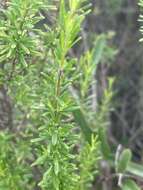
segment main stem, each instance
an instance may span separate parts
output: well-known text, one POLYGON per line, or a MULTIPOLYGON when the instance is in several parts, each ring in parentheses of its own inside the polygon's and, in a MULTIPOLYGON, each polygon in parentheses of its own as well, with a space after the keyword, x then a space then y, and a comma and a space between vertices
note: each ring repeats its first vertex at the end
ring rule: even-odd
POLYGON ((58 76, 56 88, 56 116, 57 116, 58 110, 58 99, 57 98, 59 98, 61 93, 61 85, 63 74, 63 68, 65 56, 62 56, 61 63, 60 67, 58 71, 58 76))

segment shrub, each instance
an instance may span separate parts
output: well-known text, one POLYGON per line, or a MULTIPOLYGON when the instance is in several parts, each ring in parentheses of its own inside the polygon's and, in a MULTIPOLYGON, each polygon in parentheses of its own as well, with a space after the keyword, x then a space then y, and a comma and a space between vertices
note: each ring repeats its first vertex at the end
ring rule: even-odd
MULTIPOLYGON (((89 49, 79 57, 74 57, 71 51, 77 43, 81 40, 80 33, 82 25, 86 16, 90 11, 91 5, 85 0, 60 0, 53 3, 42 0, 38 1, 22 0, 13 0, 6 4, 6 9, 0 12, 1 19, 0 24, 0 85, 7 89, 7 93, 11 98, 13 106, 13 128, 4 130, 0 132, 0 189, 5 190, 39 189, 46 190, 87 190, 92 188, 92 184, 94 180, 103 176, 102 163, 106 163, 114 172, 111 176, 118 178, 118 186, 123 189, 139 189, 135 180, 131 180, 132 177, 137 176, 142 177, 142 167, 132 162, 132 152, 128 149, 122 150, 118 149, 114 158, 114 151, 113 147, 109 145, 107 132, 110 120, 111 102, 114 94, 113 91, 114 79, 110 78, 107 82, 107 88, 103 90, 102 96, 98 102, 96 88, 97 80, 95 80, 98 64, 104 60, 111 59, 116 52, 108 46, 108 34, 97 35, 91 49, 89 49), (47 17, 48 13, 56 15, 49 21, 47 17), (109 51, 111 55, 107 55, 109 51), (45 20, 49 22, 44 23, 45 20)), ((96 188, 101 189, 102 183, 96 188)))

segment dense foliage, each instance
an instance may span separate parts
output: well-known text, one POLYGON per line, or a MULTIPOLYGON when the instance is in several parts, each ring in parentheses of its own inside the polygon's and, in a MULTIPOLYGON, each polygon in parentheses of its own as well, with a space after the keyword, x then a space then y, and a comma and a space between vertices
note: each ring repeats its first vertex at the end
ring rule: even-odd
MULTIPOLYGON (((90 190, 94 185, 96 189, 106 189, 108 178, 108 171, 111 170, 111 176, 115 189, 130 190, 139 190, 143 175, 143 167, 132 161, 132 151, 128 148, 124 148, 119 144, 113 147, 108 138, 108 134, 110 123, 110 113, 114 109, 112 102, 115 95, 114 90, 115 78, 109 77, 105 82, 105 86, 101 90, 99 98, 98 93, 98 71, 101 62, 108 62, 112 61, 117 53, 116 49, 112 48, 108 42, 112 39, 112 33, 95 35, 90 46, 76 56, 73 52, 85 43, 84 35, 82 29, 85 19, 92 10, 92 5, 86 0, 67 0, 53 1, 37 0, 33 1, 27 0, 12 0, 4 5, 0 12, 0 87, 8 98, 7 104, 12 108, 12 121, 8 127, 0 131, 0 189, 5 190, 39 190, 90 190)), ((114 11, 118 11, 120 4, 117 7, 111 0, 111 5, 115 7, 114 11)), ((139 4, 143 7, 143 1, 141 0, 139 4)))

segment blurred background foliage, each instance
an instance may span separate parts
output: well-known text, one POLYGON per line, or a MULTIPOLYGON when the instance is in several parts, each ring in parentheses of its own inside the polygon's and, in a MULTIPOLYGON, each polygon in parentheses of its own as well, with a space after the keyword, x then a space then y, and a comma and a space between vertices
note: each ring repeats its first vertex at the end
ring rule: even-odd
MULTIPOLYGON (((142 52, 143 50, 143 46, 139 42, 141 35, 139 32, 140 23, 138 21, 139 11, 138 2, 137 0, 131 1, 133 0, 92 0, 93 7, 93 11, 88 17, 84 25, 83 32, 83 44, 81 45, 81 49, 85 49, 92 44, 92 42, 96 35, 102 33, 107 35, 108 41, 108 47, 106 48, 104 60, 103 59, 98 67, 97 77, 100 84, 98 90, 98 97, 100 98, 101 93, 102 89, 106 88, 107 80, 109 76, 115 77, 116 81, 114 85, 115 96, 113 102, 114 112, 113 110, 110 119, 111 121, 110 134, 109 138, 112 143, 117 144, 122 144, 129 147, 134 151, 134 160, 142 160, 142 151, 143 139, 142 135, 143 129, 143 102, 142 98, 143 92, 143 77, 142 79, 143 73, 142 64, 143 56, 142 52)), ((75 49, 76 54, 77 53, 78 49, 75 49)))
MULTIPOLYGON (((101 34, 106 36, 106 46, 104 49, 104 55, 98 66, 95 77, 97 80, 97 98, 99 102, 102 96, 103 92, 107 87, 108 82, 108 77, 112 77, 116 79, 115 80, 113 88, 114 94, 112 104, 113 109, 109 117, 110 123, 108 129, 108 139, 113 149, 120 144, 124 147, 127 147, 131 149, 133 153, 133 160, 141 164, 143 160, 143 113, 143 68, 142 64, 143 56, 143 47, 139 40, 142 37, 139 31, 140 27, 140 23, 138 22, 139 14, 138 0, 92 0, 92 12, 87 18, 85 22, 83 27, 82 34, 83 40, 80 49, 75 47, 73 51, 75 54, 79 54, 79 56, 82 51, 86 51, 88 48, 93 46, 93 42, 97 35, 101 34)), ((106 190, 113 188, 113 182, 107 180, 107 182, 103 183, 102 188, 106 190)), ((108 178, 111 174, 109 167, 103 169, 103 176, 108 178)))

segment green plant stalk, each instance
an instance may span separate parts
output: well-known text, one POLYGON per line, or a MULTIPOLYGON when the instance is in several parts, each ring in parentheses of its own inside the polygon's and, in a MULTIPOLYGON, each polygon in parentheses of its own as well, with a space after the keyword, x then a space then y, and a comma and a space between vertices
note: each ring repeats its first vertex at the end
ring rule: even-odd
MULTIPOLYGON (((45 125, 43 131, 42 129, 42 134, 46 134, 48 138, 48 143, 45 147, 45 152, 37 160, 34 164, 42 164, 46 169, 43 175, 43 179, 39 184, 43 190, 51 189, 54 190, 74 190, 76 186, 78 177, 76 170, 76 165, 72 160, 77 156, 72 154, 72 150, 75 145, 74 142, 74 135, 72 131, 75 125, 69 123, 65 124, 64 120, 69 117, 71 113, 67 114, 64 107, 70 98, 68 91, 68 86, 70 85, 65 86, 66 83, 69 83, 68 74, 64 74, 64 70, 68 72, 68 62, 66 56, 70 48, 72 47, 76 40, 77 35, 80 30, 80 26, 84 18, 83 14, 84 13, 74 9, 74 14, 70 9, 66 11, 65 2, 66 1, 62 0, 60 2, 60 8, 59 35, 56 48, 54 50, 54 57, 53 55, 55 67, 54 66, 52 72, 54 80, 54 84, 50 84, 48 80, 47 82, 50 87, 55 89, 53 93, 56 93, 48 98, 48 103, 53 113, 48 115, 48 121, 45 125), (63 93, 63 88, 66 93, 63 93), (48 129, 46 128, 48 123, 48 129)), ((81 4, 82 0, 78 2, 74 0, 74 4, 81 4)), ((68 106, 68 109, 72 109, 72 106, 68 106)), ((42 138, 41 134, 39 138, 42 138)))

